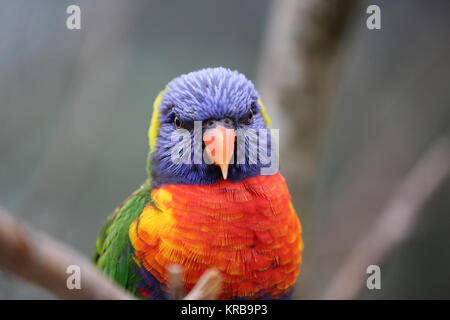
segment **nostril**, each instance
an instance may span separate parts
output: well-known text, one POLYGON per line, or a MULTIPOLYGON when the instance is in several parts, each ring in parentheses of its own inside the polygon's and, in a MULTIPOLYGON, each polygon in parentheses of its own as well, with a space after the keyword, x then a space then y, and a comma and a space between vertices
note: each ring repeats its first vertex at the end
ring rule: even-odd
POLYGON ((222 125, 228 128, 232 128, 234 123, 232 119, 228 118, 224 118, 220 120, 213 120, 215 119, 208 120, 206 121, 205 126, 207 129, 211 129, 216 127, 217 123, 218 124, 222 125))

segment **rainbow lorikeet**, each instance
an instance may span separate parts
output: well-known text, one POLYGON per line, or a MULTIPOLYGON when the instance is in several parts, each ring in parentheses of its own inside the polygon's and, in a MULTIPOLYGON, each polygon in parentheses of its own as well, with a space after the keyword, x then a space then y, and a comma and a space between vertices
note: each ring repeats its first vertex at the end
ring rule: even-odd
MULTIPOLYGON (((261 147, 274 145, 268 128, 269 120, 254 85, 243 74, 220 67, 204 69, 173 79, 155 100, 149 133, 150 149, 148 159, 149 177, 141 188, 135 191, 108 219, 97 241, 94 260, 102 271, 132 293, 140 297, 155 299, 167 299, 167 267, 171 264, 180 264, 184 270, 184 289, 188 292, 208 268, 217 267, 223 278, 221 299, 276 299, 289 298, 299 273, 303 247, 300 222, 292 205, 285 181, 278 171, 267 173, 263 169, 272 166, 252 147, 259 141, 261 147), (174 138, 176 133, 184 133, 184 139, 174 138), (269 132, 262 141, 262 137, 258 132, 269 132), (237 159, 242 151, 244 162, 237 159), (177 158, 184 149, 183 157, 177 158)), ((278 161, 278 155, 271 154, 271 161, 278 161)))

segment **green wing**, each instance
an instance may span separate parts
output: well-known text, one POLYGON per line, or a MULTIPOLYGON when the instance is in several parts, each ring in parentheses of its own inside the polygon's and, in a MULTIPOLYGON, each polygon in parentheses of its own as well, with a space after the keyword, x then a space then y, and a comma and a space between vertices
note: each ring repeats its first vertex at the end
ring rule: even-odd
POLYGON ((151 188, 147 182, 144 186, 137 190, 116 209, 113 214, 108 217, 105 225, 98 236, 94 253, 92 258, 94 263, 108 276, 131 293, 136 295, 136 286, 139 278, 136 272, 137 266, 132 257, 132 248, 129 239, 128 231, 130 225, 139 215, 150 200, 151 194, 151 188))

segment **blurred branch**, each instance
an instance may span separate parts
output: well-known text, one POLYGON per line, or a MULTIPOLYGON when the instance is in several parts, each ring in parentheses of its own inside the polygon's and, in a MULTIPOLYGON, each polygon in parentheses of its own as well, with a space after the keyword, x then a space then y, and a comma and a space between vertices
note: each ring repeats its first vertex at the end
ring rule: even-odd
POLYGON ((182 299, 184 295, 182 287, 182 275, 183 269, 180 265, 176 264, 172 264, 174 265, 170 265, 167 269, 168 273, 169 284, 168 282, 169 294, 170 299, 174 300, 178 300, 182 299))
MULTIPOLYGON (((267 105, 272 121, 272 128, 280 128, 280 156, 282 173, 286 176, 294 206, 301 215, 303 225, 306 231, 311 220, 310 216, 318 175, 318 166, 320 162, 321 140, 327 127, 333 96, 337 87, 342 55, 349 23, 358 3, 356 0, 285 0, 283 1, 274 1, 266 33, 258 71, 257 86, 261 94, 263 102, 267 105)), ((304 295, 317 285, 314 274, 316 268, 310 258, 304 260, 301 279, 298 283, 294 299, 304 295)))
POLYGON ((206 271, 200 278, 196 285, 191 291, 184 299, 187 300, 197 300, 201 299, 204 300, 210 300, 217 299, 221 292, 222 288, 222 279, 217 269, 212 268, 206 271))
MULTIPOLYGON (((42 233, 27 227, 22 223, 13 218, 4 209, 0 208, 0 267, 6 271, 48 290, 61 299, 93 299, 124 300, 135 299, 100 273, 87 259, 70 248, 42 233), (67 280, 72 273, 67 273, 67 268, 74 265, 78 266, 81 272, 80 276, 81 284, 81 289, 68 289, 67 280)), ((214 299, 218 297, 221 291, 221 278, 217 270, 212 269, 206 271, 185 299, 214 299)), ((181 299, 181 276, 182 268, 172 268, 168 270, 171 279, 177 278, 172 292, 178 292, 171 296, 177 299, 181 299)))
POLYGON ((69 248, 41 233, 26 227, 20 222, 14 219, 0 208, 0 266, 7 271, 48 290, 63 299, 134 299, 122 289, 113 284, 98 272, 88 260, 69 248), (69 265, 77 265, 81 271, 81 289, 68 289, 66 283, 70 274, 66 273, 69 265))
POLYGON ((197 283, 188 295, 184 296, 182 285, 182 279, 183 267, 177 264, 168 266, 167 270, 169 274, 169 296, 174 300, 178 300, 182 299, 189 300, 213 300, 218 298, 222 289, 222 279, 218 270, 212 269, 207 270, 200 278, 197 283))
POLYGON ((342 48, 350 18, 357 3, 356 0, 287 0, 283 1, 274 1, 260 63, 257 84, 263 98, 263 102, 268 105, 273 127, 283 129, 280 149, 283 173, 290 178, 288 182, 297 211, 308 214, 317 177, 316 167, 318 162, 320 141, 327 124, 331 97, 336 86, 342 48))
POLYGON ((113 284, 98 272, 87 259, 80 255, 70 248, 41 233, 26 227, 20 222, 14 219, 0 208, 0 266, 7 271, 48 290, 63 299, 134 299, 122 289, 113 284), (66 282, 70 274, 66 273, 69 265, 77 265, 81 271, 81 289, 68 289, 66 282))
POLYGON ((345 261, 333 278, 323 296, 324 299, 351 299, 356 297, 367 276, 366 269, 369 265, 382 263, 386 258, 411 232, 423 207, 433 194, 450 174, 450 138, 446 135, 434 143, 431 147, 412 169, 388 204, 382 212, 371 231, 355 246, 350 255, 345 261))

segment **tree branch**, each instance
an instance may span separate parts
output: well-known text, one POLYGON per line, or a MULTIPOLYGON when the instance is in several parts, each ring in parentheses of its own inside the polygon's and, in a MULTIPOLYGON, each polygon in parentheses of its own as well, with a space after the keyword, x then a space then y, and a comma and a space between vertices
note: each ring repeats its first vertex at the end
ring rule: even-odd
MULTIPOLYGON (((342 65, 349 23, 359 4, 356 0, 285 0, 281 1, 273 1, 259 64, 256 84, 264 102, 267 106, 272 122, 272 127, 280 129, 280 171, 286 176, 294 207, 301 215, 302 224, 305 229, 305 240, 309 245, 313 244, 311 233, 306 232, 312 227, 315 218, 312 214, 320 164, 322 140, 328 125, 328 120, 342 65)), ((302 266, 302 275, 297 283, 294 298, 306 297, 317 285, 314 276, 316 268, 310 254, 305 259, 302 266)))
POLYGON ((283 137, 280 142, 280 156, 283 173, 290 178, 289 185, 296 210, 307 215, 311 205, 317 177, 317 165, 320 153, 320 142, 328 123, 328 117, 340 69, 341 54, 349 21, 358 2, 354 0, 285 0, 283 1, 274 1, 269 20, 258 70, 257 86, 263 98, 263 102, 268 105, 273 127, 282 130, 283 137))
MULTIPOLYGON (((87 259, 68 246, 64 245, 42 233, 27 227, 21 222, 13 218, 4 209, 0 208, 0 267, 8 272, 46 289, 62 299, 78 299, 127 300, 135 298, 104 276, 87 259), (72 273, 67 273, 67 268, 72 265, 78 266, 80 270, 81 289, 68 289, 67 280, 72 273)), ((206 271, 189 294, 185 299, 214 299, 218 297, 221 291, 221 276, 216 270, 212 269, 206 271)), ((175 287, 172 291, 172 296, 176 299, 182 298, 181 289, 181 267, 171 267, 168 271, 172 280, 176 277, 175 287)))
POLYGON ((88 260, 70 248, 61 244, 42 233, 32 230, 10 216, 4 210, 0 208, 0 266, 7 271, 48 290, 63 299, 134 299, 129 294, 109 281, 94 268, 88 260), (81 272, 81 289, 68 289, 66 282, 70 274, 65 272, 70 265, 75 265, 79 267, 81 272))
POLYGON ((450 174, 450 138, 445 136, 434 143, 426 153, 413 168, 400 186, 396 193, 380 215, 373 228, 354 248, 349 256, 335 275, 323 295, 323 299, 350 299, 355 298, 367 277, 366 269, 369 265, 382 263, 391 252, 403 241, 408 237, 414 226, 423 207, 433 194, 450 174))
POLYGON ((206 300, 210 300, 217 299, 221 292, 222 284, 222 279, 217 269, 212 268, 205 272, 191 291, 184 299, 187 300, 197 300, 201 299, 206 300))

